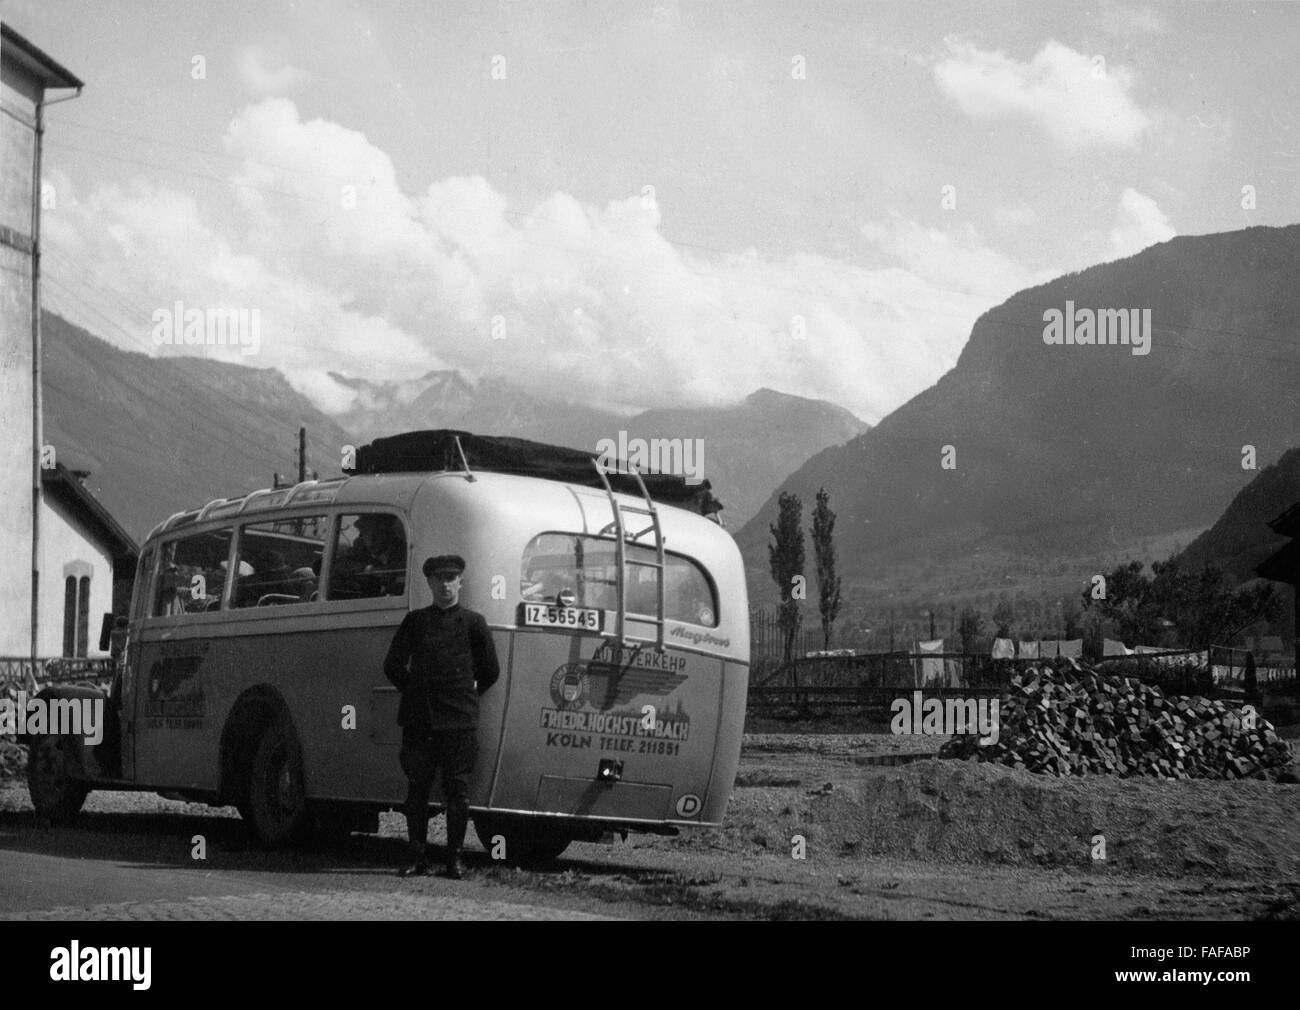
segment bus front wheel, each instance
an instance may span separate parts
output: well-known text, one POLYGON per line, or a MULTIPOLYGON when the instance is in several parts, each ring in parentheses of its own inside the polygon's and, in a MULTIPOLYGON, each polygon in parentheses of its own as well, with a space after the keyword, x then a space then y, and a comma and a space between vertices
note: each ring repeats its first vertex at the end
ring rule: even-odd
POLYGON ((516 817, 495 815, 481 815, 474 818, 475 833, 486 851, 495 859, 501 859, 509 864, 526 867, 541 866, 551 863, 563 853, 573 839, 568 834, 539 818, 516 817))
POLYGON ((240 811, 256 839, 264 845, 275 848, 302 840, 312 824, 306 798, 303 760, 298 740, 288 719, 276 722, 263 733, 254 752, 250 766, 247 792, 240 811))
POLYGON ((28 779, 30 799, 38 816, 49 819, 52 824, 61 825, 70 823, 79 812, 90 790, 89 784, 77 777, 81 767, 74 749, 77 745, 74 738, 66 736, 42 736, 30 746, 28 762, 28 779))

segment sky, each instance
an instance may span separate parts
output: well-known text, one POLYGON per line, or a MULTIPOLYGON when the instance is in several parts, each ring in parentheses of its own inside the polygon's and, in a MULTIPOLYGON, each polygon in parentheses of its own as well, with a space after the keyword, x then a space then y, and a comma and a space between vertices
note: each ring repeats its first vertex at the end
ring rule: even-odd
POLYGON ((0 0, 0 17, 86 82, 81 96, 46 111, 44 304, 118 346, 157 355, 200 354, 279 371, 328 413, 346 410, 356 395, 328 373, 395 382, 443 368, 620 410, 733 403, 761 387, 833 401, 873 424, 953 367, 977 317, 1018 290, 1174 237, 1300 221, 1300 77, 1293 68, 1300 4, 561 2, 203 2, 0 0), (247 309, 260 323, 255 347, 161 343, 179 301, 185 310, 247 309))

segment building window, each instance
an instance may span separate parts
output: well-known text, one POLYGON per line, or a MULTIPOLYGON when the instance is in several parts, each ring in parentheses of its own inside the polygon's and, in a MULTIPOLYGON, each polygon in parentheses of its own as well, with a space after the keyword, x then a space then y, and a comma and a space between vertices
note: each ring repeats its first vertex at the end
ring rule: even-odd
POLYGON ((89 576, 83 576, 79 581, 79 594, 77 616, 77 657, 86 657, 88 653, 88 617, 90 598, 90 580, 89 576))
POLYGON ((67 657, 86 657, 88 653, 88 630, 90 595, 90 576, 66 575, 65 580, 63 643, 62 656, 67 657))
POLYGON ((65 579, 65 606, 62 655, 68 657, 75 655, 75 633, 77 617, 77 578, 70 576, 65 579))

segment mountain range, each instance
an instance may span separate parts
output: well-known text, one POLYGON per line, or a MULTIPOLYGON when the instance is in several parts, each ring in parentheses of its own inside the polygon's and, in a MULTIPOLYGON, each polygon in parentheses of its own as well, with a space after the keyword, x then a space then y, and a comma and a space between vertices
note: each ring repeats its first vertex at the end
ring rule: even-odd
POLYGON ((431 371, 419 379, 381 383, 334 374, 335 381, 357 393, 346 413, 326 416, 278 371, 189 356, 153 356, 120 350, 48 311, 43 317, 45 442, 55 445, 58 461, 91 472, 86 484, 135 538, 175 511, 273 484, 274 473, 295 480, 298 426, 308 428, 307 468, 323 477, 339 475, 342 445, 359 445, 377 436, 426 428, 452 428, 592 449, 605 438, 701 438, 704 472, 724 505, 723 520, 734 531, 750 517, 778 482, 826 445, 846 441, 868 427, 853 414, 832 404, 761 389, 734 405, 657 410, 624 417, 565 399, 535 396, 491 378, 474 382, 453 371, 431 371))

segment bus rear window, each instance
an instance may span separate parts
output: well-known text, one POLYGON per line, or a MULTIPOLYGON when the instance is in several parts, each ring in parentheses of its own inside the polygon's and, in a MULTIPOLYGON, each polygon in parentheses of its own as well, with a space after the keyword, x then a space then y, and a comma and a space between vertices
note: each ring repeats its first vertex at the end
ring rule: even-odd
MULTIPOLYGON (((575 607, 614 610, 617 604, 617 567, 614 541, 576 534, 546 533, 533 538, 523 553, 520 594, 525 602, 554 602, 561 592, 572 591, 575 607)), ((711 583, 698 564, 680 555, 666 553, 665 619, 710 627, 717 626, 717 602, 711 583)), ((626 606, 629 614, 652 615, 656 613, 657 569, 629 563, 626 573, 626 606)), ((626 544, 628 560, 655 561, 655 551, 648 546, 626 544)))

